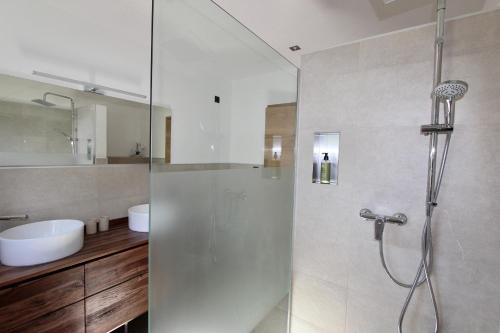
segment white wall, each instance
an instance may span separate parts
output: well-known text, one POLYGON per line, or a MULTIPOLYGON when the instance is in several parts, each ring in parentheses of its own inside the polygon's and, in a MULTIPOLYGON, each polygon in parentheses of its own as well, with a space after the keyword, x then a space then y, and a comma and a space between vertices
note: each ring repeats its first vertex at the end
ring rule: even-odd
MULTIPOLYGON (((196 76, 190 76, 174 70, 162 68, 161 74, 155 82, 157 91, 153 96, 156 105, 168 106, 172 114, 172 163, 215 163, 227 161, 228 157, 227 136, 227 126, 221 128, 221 120, 227 119, 230 106, 231 94, 230 82, 217 77, 204 75, 196 76), (213 103, 216 95, 221 97, 221 104, 213 103)), ((152 147, 156 151, 162 148, 152 147)))
POLYGON ((297 79, 296 76, 284 71, 277 71, 264 74, 236 80, 232 81, 232 91, 230 125, 230 163, 237 163, 263 164, 264 160, 265 111, 268 105, 296 102, 297 79))
POLYGON ((0 2, 0 44, 2 48, 0 55, 0 72, 14 73, 29 76, 35 70, 139 93, 149 96, 150 19, 151 15, 150 2, 139 0, 120 1, 104 0, 71 1, 61 0, 35 1, 29 0, 6 0, 0 2))
MULTIPOLYGON (((312 332, 347 333, 379 333, 396 332, 397 319, 408 290, 396 285, 387 277, 380 263, 378 244, 373 238, 373 224, 359 219, 359 210, 366 207, 380 214, 406 213, 410 219, 404 227, 386 226, 385 237, 388 265, 401 280, 408 281, 412 279, 419 261, 420 232, 423 228, 429 139, 419 134, 419 126, 429 122, 431 101, 429 97, 432 86, 434 27, 429 26, 340 47, 303 57, 300 107, 297 197, 294 254, 294 277, 292 333, 312 332), (340 131, 339 186, 327 186, 310 183, 314 131, 340 131)), ((468 94, 457 103, 456 124, 447 166, 433 222, 435 263, 432 277, 437 294, 442 323, 441 333, 498 333, 500 326, 500 288, 500 226, 498 222, 500 193, 500 34, 500 10, 449 22, 446 26, 445 51, 443 79, 464 79, 470 85, 468 94)), ((433 332, 433 317, 427 289, 420 287, 407 315, 405 332, 433 332)))
MULTIPOLYGON (((172 163, 236 163, 263 164, 264 153, 265 113, 267 105, 295 102, 297 82, 295 76, 283 71, 278 71, 235 80, 206 76, 199 76, 194 79, 175 73, 167 73, 163 74, 160 99, 171 108, 172 118, 172 163), (214 98, 217 94, 221 99, 220 104, 214 103, 214 98)), ((163 132, 164 120, 159 120, 163 125, 154 120, 153 127, 154 136, 159 136, 155 131, 163 132)), ((164 150, 164 141, 152 149, 159 154, 164 150)))

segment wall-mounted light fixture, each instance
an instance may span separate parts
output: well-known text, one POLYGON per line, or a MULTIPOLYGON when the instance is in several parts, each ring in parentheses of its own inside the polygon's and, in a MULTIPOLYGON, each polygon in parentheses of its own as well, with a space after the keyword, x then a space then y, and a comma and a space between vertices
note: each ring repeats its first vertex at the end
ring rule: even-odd
POLYGON ((83 85, 83 90, 89 92, 103 95, 103 91, 108 91, 126 95, 143 99, 147 99, 147 96, 145 95, 109 87, 95 84, 88 82, 77 80, 55 75, 38 71, 33 71, 32 75, 35 75, 51 79, 57 80, 74 84, 83 85))

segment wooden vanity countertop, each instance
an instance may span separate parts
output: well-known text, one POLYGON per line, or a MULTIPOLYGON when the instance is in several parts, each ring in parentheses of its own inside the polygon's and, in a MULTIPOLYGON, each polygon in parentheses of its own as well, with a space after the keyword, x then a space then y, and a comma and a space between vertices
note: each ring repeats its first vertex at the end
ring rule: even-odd
POLYGON ((128 227, 127 218, 110 221, 110 229, 105 232, 99 232, 93 235, 85 235, 84 246, 80 251, 68 257, 55 261, 39 265, 23 267, 11 267, 0 264, 0 289, 41 277, 48 274, 82 264, 110 255, 128 250, 148 243, 148 233, 143 233, 131 231, 128 227))

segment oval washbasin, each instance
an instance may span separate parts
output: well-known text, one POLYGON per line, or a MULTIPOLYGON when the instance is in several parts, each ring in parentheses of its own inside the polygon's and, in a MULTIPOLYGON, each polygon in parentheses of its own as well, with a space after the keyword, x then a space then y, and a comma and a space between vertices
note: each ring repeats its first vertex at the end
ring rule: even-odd
POLYGON ((5 265, 10 266, 28 266, 40 264, 60 259, 76 253, 83 247, 84 237, 84 222, 77 220, 51 220, 26 224, 8 229, 0 233, 0 262, 5 265))
POLYGON ((140 205, 134 206, 128 209, 128 219, 129 229, 140 232, 149 232, 149 204, 140 205))

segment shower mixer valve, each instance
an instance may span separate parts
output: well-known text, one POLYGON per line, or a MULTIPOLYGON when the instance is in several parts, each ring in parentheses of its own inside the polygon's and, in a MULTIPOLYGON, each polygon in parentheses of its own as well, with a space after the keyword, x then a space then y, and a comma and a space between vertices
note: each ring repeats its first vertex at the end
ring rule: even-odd
POLYGON ((385 215, 374 214, 371 210, 365 208, 360 211, 360 217, 364 218, 367 221, 374 221, 375 233, 375 240, 381 240, 384 229, 385 223, 392 223, 401 226, 407 223, 407 216, 401 213, 397 213, 391 216, 385 215))

